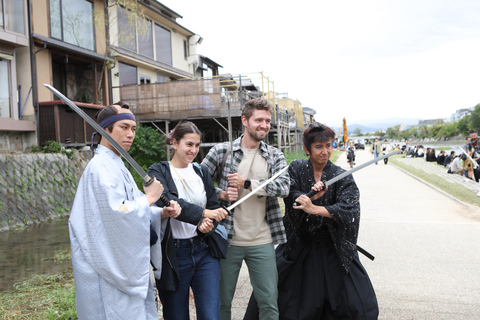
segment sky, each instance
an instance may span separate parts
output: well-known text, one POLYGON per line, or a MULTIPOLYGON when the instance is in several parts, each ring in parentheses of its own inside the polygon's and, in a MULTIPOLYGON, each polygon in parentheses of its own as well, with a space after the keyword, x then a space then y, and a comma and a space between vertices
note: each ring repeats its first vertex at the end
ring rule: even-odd
POLYGON ((474 107, 480 100, 480 0, 359 0, 325 1, 244 0, 233 2, 218 0, 158 0, 163 4, 184 17, 176 22, 204 38, 198 52, 221 65, 220 73, 244 74, 262 72, 275 84, 275 92, 288 93, 289 98, 299 100, 303 106, 316 110, 316 120, 331 126, 340 125, 344 116, 348 124, 358 123, 365 124, 392 117, 431 119, 448 117, 458 109, 474 107))

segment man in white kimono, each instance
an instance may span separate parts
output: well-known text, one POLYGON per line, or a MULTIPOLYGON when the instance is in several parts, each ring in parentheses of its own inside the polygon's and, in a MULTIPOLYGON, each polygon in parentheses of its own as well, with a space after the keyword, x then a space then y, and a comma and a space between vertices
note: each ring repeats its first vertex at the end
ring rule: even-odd
MULTIPOLYGON (((106 139, 101 139, 94 156, 87 166, 80 180, 69 220, 69 227, 75 284, 77 315, 79 319, 158 319, 152 284, 149 277, 151 263, 159 279, 161 271, 161 241, 156 239, 156 235, 160 236, 160 217, 161 209, 154 205, 163 192, 163 186, 156 180, 150 185, 144 188, 145 194, 139 191, 130 173, 124 165, 120 155, 106 139), (153 238, 155 243, 151 246, 151 225, 153 238)), ((100 124, 127 152, 134 140, 136 124, 133 114, 127 109, 115 105, 103 109, 97 117, 100 124)), ((164 208, 164 214, 178 213, 180 209, 177 203, 172 201, 171 206, 164 208)))

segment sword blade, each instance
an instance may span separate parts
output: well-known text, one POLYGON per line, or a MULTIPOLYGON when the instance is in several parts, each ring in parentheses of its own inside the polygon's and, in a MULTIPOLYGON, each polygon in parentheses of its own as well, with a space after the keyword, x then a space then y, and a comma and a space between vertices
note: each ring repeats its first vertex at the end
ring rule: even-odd
MULTIPOLYGON (((352 174, 357 171, 362 169, 367 166, 384 159, 399 153, 403 150, 397 150, 389 153, 370 160, 351 169, 325 182, 325 187, 327 187, 340 180, 352 174)), ((311 198, 319 191, 311 190, 306 195, 311 198)), ((294 202, 294 206, 298 206, 298 204, 294 202)))
POLYGON ((251 192, 227 208, 226 207, 227 211, 231 211, 232 210, 240 204, 255 194, 265 186, 275 179, 288 169, 288 164, 287 166, 278 172, 270 178, 269 179, 265 181, 251 192))
MULTIPOLYGON (((46 87, 58 96, 80 116, 88 123, 109 142, 134 169, 142 178, 144 181, 144 185, 149 185, 153 180, 143 169, 128 153, 120 144, 116 141, 95 121, 91 118, 82 110, 55 88, 48 84, 44 84, 45 88, 46 87)), ((169 206, 169 202, 167 198, 162 194, 161 199, 163 203, 167 206, 169 206)))
POLYGON ((400 149, 387 154, 386 154, 370 160, 355 167, 327 181, 325 185, 327 186, 331 185, 337 181, 343 179, 343 178, 352 174, 357 171, 362 169, 367 166, 384 159, 399 153, 402 151, 400 149))

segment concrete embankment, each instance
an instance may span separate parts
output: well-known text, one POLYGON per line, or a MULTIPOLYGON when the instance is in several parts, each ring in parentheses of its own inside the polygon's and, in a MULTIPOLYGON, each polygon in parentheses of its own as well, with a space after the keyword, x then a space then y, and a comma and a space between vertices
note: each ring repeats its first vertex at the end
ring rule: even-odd
POLYGON ((88 153, 75 151, 71 160, 65 154, 0 154, 0 232, 42 222, 50 219, 62 217, 68 215, 73 201, 78 181, 89 159, 88 153))

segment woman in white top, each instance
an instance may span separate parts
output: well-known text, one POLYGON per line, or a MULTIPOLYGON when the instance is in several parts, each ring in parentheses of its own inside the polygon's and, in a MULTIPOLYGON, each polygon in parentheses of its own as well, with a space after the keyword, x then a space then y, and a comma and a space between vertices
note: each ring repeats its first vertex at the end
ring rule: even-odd
POLYGON ((174 150, 174 156, 170 162, 164 161, 152 165, 149 169, 149 174, 155 176, 164 186, 164 194, 171 200, 177 200, 182 209, 179 216, 163 217, 162 226, 166 225, 162 246, 163 259, 161 279, 157 280, 157 286, 163 307, 163 315, 166 320, 189 319, 189 293, 191 287, 195 300, 197 319, 220 319, 220 295, 219 291, 220 273, 220 265, 219 260, 213 257, 204 241, 206 234, 213 232, 218 222, 227 216, 227 211, 219 206, 217 197, 212 179, 206 167, 193 162, 199 151, 201 134, 197 127, 191 122, 180 122, 166 139, 166 143, 170 143, 174 150))

